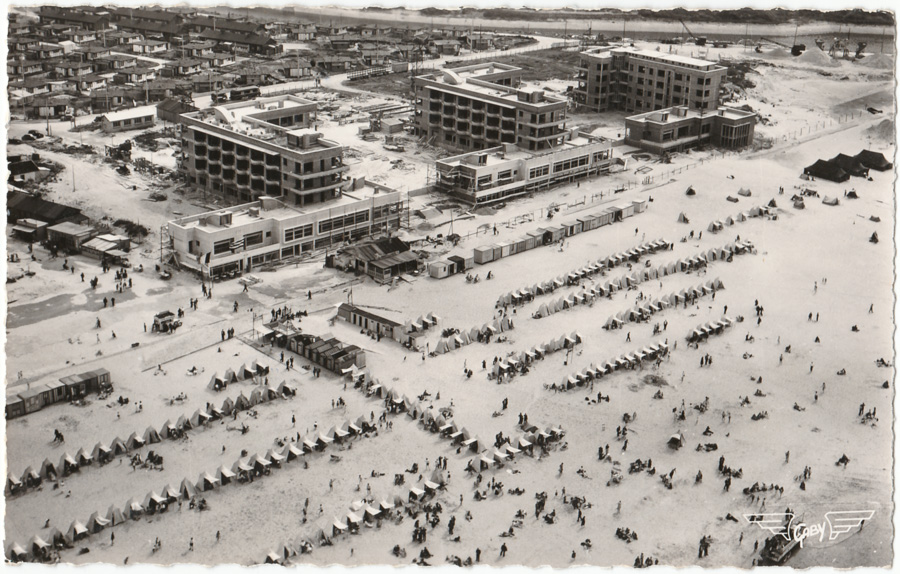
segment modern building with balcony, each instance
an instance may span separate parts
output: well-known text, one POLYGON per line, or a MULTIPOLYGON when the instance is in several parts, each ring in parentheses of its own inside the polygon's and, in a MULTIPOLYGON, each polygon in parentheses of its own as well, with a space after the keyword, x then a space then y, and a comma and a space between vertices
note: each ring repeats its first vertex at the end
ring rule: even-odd
POLYGON ((651 153, 662 154, 668 152, 679 152, 703 145, 709 145, 729 149, 739 149, 752 144, 757 117, 756 113, 733 108, 721 107, 710 112, 690 108, 686 106, 679 106, 628 117, 625 124, 625 143, 642 149, 651 153))
POLYGON ((613 166, 624 166, 624 159, 613 158, 613 143, 605 139, 577 133, 573 130, 567 133, 562 144, 553 149, 542 152, 533 152, 508 144, 443 159, 436 162, 437 176, 437 188, 470 204, 480 206, 494 204, 509 199, 589 177, 609 173, 613 166))
POLYGON ((561 145, 567 137, 565 127, 567 98, 548 94, 538 89, 520 89, 522 69, 498 63, 483 63, 419 76, 414 79, 415 106, 417 133, 436 145, 468 151, 492 148, 505 144, 513 144, 523 149, 538 152, 552 149, 561 145))
POLYGON ((192 185, 227 201, 245 203, 263 196, 282 199, 288 205, 302 207, 339 198, 344 183, 343 146, 326 139, 315 128, 317 103, 290 94, 218 106, 180 116, 183 122, 181 170, 192 185))
POLYGON ((673 54, 623 47, 616 48, 602 47, 582 52, 576 75, 578 83, 574 90, 574 103, 594 111, 622 110, 639 113, 658 110, 675 106, 686 106, 691 109, 712 111, 718 107, 720 86, 726 76, 726 68, 710 61, 673 54))
POLYGON ((220 278, 237 275, 291 257, 304 255, 323 249, 336 248, 341 244, 373 236, 387 235, 399 229, 403 204, 402 193, 358 179, 345 182, 340 198, 326 205, 299 207, 272 197, 261 196, 258 201, 178 219, 168 223, 167 230, 171 243, 168 248, 172 250, 181 266, 200 272, 205 276, 220 278))

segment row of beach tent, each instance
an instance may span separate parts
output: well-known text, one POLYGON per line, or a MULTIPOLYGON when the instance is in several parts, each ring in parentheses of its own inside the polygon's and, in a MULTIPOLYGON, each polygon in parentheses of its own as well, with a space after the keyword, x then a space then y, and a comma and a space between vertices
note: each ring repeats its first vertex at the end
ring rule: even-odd
POLYGON ((195 482, 184 478, 177 489, 168 484, 160 491, 150 491, 143 499, 131 498, 120 508, 112 505, 102 517, 97 511, 85 522, 74 520, 64 534, 55 528, 50 529, 46 537, 34 536, 25 547, 13 542, 6 548, 6 557, 11 561, 44 560, 52 547, 70 547, 76 542, 128 520, 136 520, 145 515, 165 512, 170 505, 181 500, 191 500, 200 493, 218 489, 229 484, 248 482, 251 476, 264 476, 274 468, 281 468, 286 464, 313 452, 323 452, 333 443, 339 443, 375 429, 365 417, 361 416, 354 421, 346 421, 339 427, 331 427, 328 431, 306 436, 296 443, 288 443, 281 449, 269 449, 265 454, 239 458, 231 466, 221 465, 214 473, 201 472, 195 482))
POLYGON ((680 304, 687 304, 695 299, 715 292, 724 288, 722 281, 717 278, 693 287, 689 287, 654 300, 643 301, 636 303, 634 307, 609 317, 603 328, 608 330, 620 328, 630 322, 640 322, 648 320, 652 315, 670 307, 675 307, 680 304))
POLYGON ((708 339, 709 336, 721 334, 733 325, 734 321, 727 316, 723 316, 719 321, 712 321, 705 324, 701 325, 689 332, 686 338, 689 342, 699 342, 708 339))
POLYGON ((670 249, 670 244, 661 239, 655 241, 644 243, 634 248, 614 254, 555 278, 547 281, 504 294, 498 299, 496 307, 502 307, 506 305, 522 305, 541 295, 549 294, 560 288, 577 283, 582 279, 590 277, 629 262, 637 262, 642 256, 670 249))
POLYGON ((561 382, 550 385, 548 389, 564 391, 583 386, 617 371, 631 369, 645 361, 653 361, 667 355, 669 351, 668 343, 660 341, 639 350, 624 354, 599 364, 593 363, 579 372, 566 376, 561 382))
POLYGON ((65 477, 95 463, 102 465, 118 457, 134 452, 147 445, 158 443, 165 439, 177 439, 183 436, 184 431, 199 427, 210 421, 224 418, 236 411, 243 411, 264 402, 295 395, 297 390, 291 383, 283 382, 276 388, 256 386, 247 398, 242 391, 234 400, 227 397, 220 408, 212 406, 207 410, 197 409, 190 417, 180 416, 174 424, 168 418, 158 431, 150 425, 141 435, 134 432, 124 440, 117 437, 108 443, 98 442, 90 452, 81 447, 73 456, 68 452, 64 453, 56 465, 47 457, 36 471, 33 466, 28 466, 20 477, 8 471, 5 493, 9 495, 24 492, 37 486, 44 480, 54 481, 60 477, 65 477))
POLYGON ((348 510, 343 517, 334 516, 330 524, 330 535, 326 533, 326 529, 320 526, 314 526, 310 533, 296 537, 289 541, 281 544, 266 555, 264 563, 284 565, 290 558, 311 552, 314 547, 334 544, 334 540, 348 533, 358 533, 362 524, 374 524, 381 520, 389 519, 396 509, 406 508, 409 504, 418 505, 447 484, 447 479, 441 469, 434 469, 429 479, 425 479, 420 484, 410 487, 407 500, 398 495, 391 495, 378 498, 374 496, 354 501, 348 506, 348 510))
POLYGON ((777 207, 773 198, 767 206, 758 206, 746 211, 742 211, 733 217, 729 216, 722 220, 717 220, 710 223, 706 230, 715 233, 721 231, 727 226, 731 226, 739 222, 743 222, 751 218, 760 217, 770 215, 771 208, 777 207))
POLYGON ((213 374, 208 384, 207 388, 211 390, 218 391, 223 390, 229 384, 245 380, 256 380, 257 377, 269 374, 269 367, 259 365, 254 359, 249 366, 245 364, 240 367, 237 371, 229 368, 221 378, 217 372, 213 374))
POLYGON ((718 260, 730 261, 732 255, 744 253, 753 250, 753 245, 747 240, 727 244, 720 248, 713 248, 693 256, 663 264, 658 267, 649 267, 636 270, 630 274, 606 281, 601 285, 597 285, 548 303, 541 304, 531 317, 539 319, 579 305, 591 304, 597 297, 603 297, 620 290, 624 290, 648 280, 653 280, 677 273, 695 270, 706 266, 710 262, 718 260))
POLYGON ((494 364, 492 368, 492 373, 494 377, 514 371, 517 371, 521 365, 527 365, 532 363, 536 360, 541 359, 545 356, 563 349, 569 349, 573 348, 578 344, 582 343, 582 338, 580 334, 574 331, 568 335, 563 335, 556 339, 552 339, 548 342, 538 346, 534 347, 529 351, 524 351, 512 354, 494 364))
POLYGON ((430 312, 424 316, 420 316, 414 321, 406 320, 402 327, 402 332, 405 334, 416 332, 423 332, 430 328, 438 325, 440 318, 430 312))
POLYGON ((486 323, 480 327, 474 327, 471 329, 462 331, 455 335, 450 337, 442 338, 436 345, 433 353, 437 355, 446 353, 475 342, 484 341, 488 340, 494 335, 510 330, 514 328, 513 322, 507 315, 490 323, 486 323))

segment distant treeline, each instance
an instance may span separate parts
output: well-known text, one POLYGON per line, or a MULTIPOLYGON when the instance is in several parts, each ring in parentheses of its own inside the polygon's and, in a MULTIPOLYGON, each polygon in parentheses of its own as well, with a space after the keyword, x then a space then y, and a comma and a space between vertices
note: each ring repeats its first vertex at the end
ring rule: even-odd
POLYGON ((794 22, 800 23, 813 21, 855 25, 874 25, 893 26, 895 21, 893 13, 885 11, 865 11, 860 9, 827 11, 813 10, 786 10, 782 9, 762 10, 747 8, 732 10, 689 10, 682 8, 659 10, 644 9, 631 11, 608 9, 593 11, 564 9, 560 10, 539 10, 524 8, 519 9, 503 8, 487 9, 463 8, 459 10, 450 10, 435 8, 425 8, 418 12, 425 16, 447 16, 480 17, 485 19, 543 21, 566 19, 580 20, 589 19, 624 18, 630 20, 659 20, 720 23, 767 24, 780 24, 794 22))

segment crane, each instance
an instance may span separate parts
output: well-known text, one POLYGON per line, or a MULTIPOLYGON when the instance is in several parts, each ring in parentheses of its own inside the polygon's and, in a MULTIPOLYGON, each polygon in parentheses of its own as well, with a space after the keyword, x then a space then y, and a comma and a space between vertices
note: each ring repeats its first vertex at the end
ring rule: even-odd
POLYGON ((707 37, 699 37, 694 35, 694 34, 683 20, 679 19, 680 22, 691 39, 693 39, 697 46, 702 46, 706 45, 707 37))
MULTIPOLYGON (((760 40, 768 42, 779 46, 789 50, 793 56, 797 56, 801 55, 806 48, 805 44, 794 44, 793 46, 789 46, 781 42, 776 41, 769 38, 761 37, 760 40)), ((757 45, 757 52, 761 52, 761 48, 757 45)))

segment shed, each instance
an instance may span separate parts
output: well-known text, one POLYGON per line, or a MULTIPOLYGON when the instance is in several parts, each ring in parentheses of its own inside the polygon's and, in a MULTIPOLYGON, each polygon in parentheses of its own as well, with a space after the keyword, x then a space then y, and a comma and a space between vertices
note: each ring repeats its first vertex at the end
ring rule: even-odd
POLYGON ((474 262, 478 264, 485 264, 493 260, 493 248, 489 246, 482 246, 474 248, 474 262))

